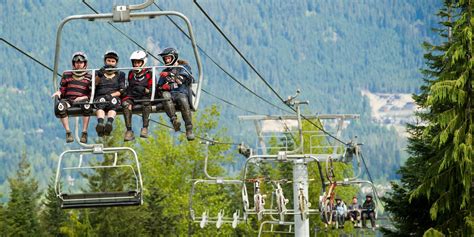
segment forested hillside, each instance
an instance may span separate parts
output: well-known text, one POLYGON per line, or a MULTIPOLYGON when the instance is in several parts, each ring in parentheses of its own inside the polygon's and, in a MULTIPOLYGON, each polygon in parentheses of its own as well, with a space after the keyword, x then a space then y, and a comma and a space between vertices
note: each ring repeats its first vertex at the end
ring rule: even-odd
MULTIPOLYGON (((423 51, 420 45, 424 41, 437 41, 431 30, 438 20, 434 14, 439 7, 438 1, 368 1, 262 0, 232 1, 200 0, 200 4, 279 94, 284 97, 302 88, 302 98, 310 101, 310 105, 303 110, 308 114, 325 113, 361 113, 361 119, 351 125, 347 135, 358 135, 373 176, 378 179, 394 179, 396 170, 402 161, 404 139, 398 137, 395 131, 371 123, 369 102, 361 95, 361 90, 392 93, 400 92, 409 93, 416 92, 422 82, 419 70, 423 65, 423 51)), ((0 88, 2 99, 0 126, 2 133, 0 144, 0 192, 6 194, 7 176, 13 173, 19 161, 22 151, 26 151, 33 167, 33 175, 37 177, 41 187, 45 187, 56 164, 57 154, 75 145, 65 145, 63 128, 54 116, 50 96, 53 92, 52 73, 30 60, 2 42, 0 46, 1 75, 0 88)), ((53 64, 56 29, 62 19, 70 15, 94 13, 83 2, 70 0, 55 1, 49 0, 0 0, 0 37, 31 53, 35 57, 49 65, 53 64)), ((160 9, 181 11, 190 18, 198 43, 202 49, 232 75, 260 95, 282 107, 278 99, 236 53, 190 0, 156 1, 160 9)), ((121 55, 120 66, 129 66, 129 53, 139 48, 106 23, 74 22, 65 26, 60 71, 70 68, 70 56, 75 51, 84 50, 90 58, 89 67, 98 68, 102 65, 102 54, 109 49, 114 49, 121 55)), ((162 18, 116 26, 155 55, 166 46, 176 46, 184 57, 190 59, 192 68, 196 69, 188 39, 166 18, 162 18)), ((283 113, 246 91, 234 82, 207 57, 201 54, 204 63, 205 89, 213 94, 253 111, 265 114, 279 114, 283 113)), ((235 116, 248 113, 225 104, 204 93, 201 99, 202 108, 216 103, 223 108, 219 123, 236 142, 255 143, 253 125, 238 121, 235 116)), ((100 12, 110 12, 111 1, 86 1, 100 12)), ((93 139, 95 122, 92 120, 90 134, 93 139)), ((135 1, 112 1, 118 3, 139 3, 135 1)), ((155 5, 149 10, 159 10, 155 5)), ((182 26, 181 20, 173 18, 182 26)))

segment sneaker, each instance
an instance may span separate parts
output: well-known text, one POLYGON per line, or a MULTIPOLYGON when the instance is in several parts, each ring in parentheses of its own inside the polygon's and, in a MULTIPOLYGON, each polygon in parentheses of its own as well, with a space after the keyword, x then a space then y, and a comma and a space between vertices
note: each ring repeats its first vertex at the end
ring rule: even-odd
POLYGON ((66 141, 67 143, 71 143, 75 140, 74 139, 71 132, 66 132, 66 141))
POLYGON ((81 143, 87 143, 88 137, 88 136, 87 132, 82 132, 80 140, 81 143))
POLYGON ((111 122, 107 122, 105 125, 103 135, 108 136, 110 135, 113 129, 113 126, 111 122))
POLYGON ((177 120, 176 118, 172 120, 173 127, 175 131, 175 132, 180 131, 180 128, 181 124, 178 120, 178 118, 177 120))
POLYGON ((148 128, 144 127, 145 128, 142 128, 140 133, 140 137, 145 138, 149 137, 148 136, 148 128))
POLYGON ((186 137, 188 141, 191 141, 195 139, 195 137, 192 131, 192 129, 188 129, 187 131, 186 129, 186 137))
POLYGON ((104 131, 105 125, 102 123, 98 123, 96 127, 96 131, 99 137, 105 136, 104 135, 104 131))
POLYGON ((127 130, 124 137, 124 141, 131 141, 135 139, 134 134, 132 130, 127 130))

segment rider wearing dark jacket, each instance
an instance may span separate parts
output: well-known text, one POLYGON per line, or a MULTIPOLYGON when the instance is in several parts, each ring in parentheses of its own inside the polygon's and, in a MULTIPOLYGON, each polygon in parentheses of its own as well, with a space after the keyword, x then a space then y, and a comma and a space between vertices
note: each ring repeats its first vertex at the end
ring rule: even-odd
POLYGON ((97 72, 95 92, 96 112, 98 120, 96 128, 99 137, 111 135, 110 134, 113 128, 112 124, 116 115, 116 111, 120 106, 120 96, 124 94, 125 88, 125 73, 122 72, 115 69, 119 59, 118 54, 113 51, 107 51, 104 55, 104 66, 97 72), (105 113, 107 113, 107 122, 104 126, 105 113))
POLYGON ((372 195, 368 194, 367 196, 366 194, 366 201, 363 203, 362 208, 363 208, 362 215, 362 223, 363 227, 366 227, 366 222, 367 218, 369 218, 371 222, 371 227, 374 228, 375 228, 375 210, 376 206, 374 201, 372 199, 372 195))
POLYGON ((178 53, 176 49, 172 48, 165 48, 160 55, 163 59, 164 64, 169 67, 164 69, 160 74, 160 77, 157 86, 161 97, 169 100, 164 102, 164 108, 172 123, 175 131, 179 131, 181 123, 178 120, 176 114, 175 103, 179 106, 183 119, 185 123, 187 140, 194 140, 192 117, 190 103, 189 99, 191 91, 190 89, 193 79, 190 66, 185 60, 178 60, 178 53))

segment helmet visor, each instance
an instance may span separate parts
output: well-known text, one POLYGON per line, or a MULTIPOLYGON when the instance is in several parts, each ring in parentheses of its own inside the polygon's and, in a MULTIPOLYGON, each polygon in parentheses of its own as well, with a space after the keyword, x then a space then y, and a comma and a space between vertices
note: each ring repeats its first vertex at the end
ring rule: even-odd
POLYGON ((74 62, 85 62, 87 61, 84 56, 80 55, 75 55, 72 60, 74 62))

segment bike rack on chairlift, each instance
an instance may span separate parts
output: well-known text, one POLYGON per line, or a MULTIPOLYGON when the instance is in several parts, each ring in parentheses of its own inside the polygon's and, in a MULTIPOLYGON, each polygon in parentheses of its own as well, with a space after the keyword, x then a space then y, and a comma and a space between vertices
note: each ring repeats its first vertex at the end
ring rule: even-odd
POLYGON ((208 223, 214 223, 218 229, 225 223, 230 223, 234 229, 239 223, 246 220, 246 214, 242 218, 239 210, 235 211, 232 217, 225 217, 225 213, 223 209, 218 212, 216 217, 210 217, 208 210, 204 211, 201 216, 196 216, 193 207, 193 197, 195 193, 196 187, 198 184, 223 185, 229 184, 234 185, 241 185, 241 180, 226 179, 223 177, 216 177, 209 175, 207 169, 209 153, 209 145, 213 145, 216 144, 212 141, 201 142, 206 146, 206 153, 204 165, 204 173, 207 179, 198 179, 193 182, 190 194, 189 203, 190 216, 192 221, 199 224, 200 228, 204 228, 208 223))
POLYGON ((77 141, 84 148, 64 151, 59 157, 55 180, 55 192, 61 203, 61 208, 67 209, 70 208, 83 208, 102 207, 125 206, 139 205, 143 204, 143 183, 141 173, 140 166, 136 152, 132 148, 126 147, 116 147, 104 148, 102 144, 87 144, 81 143, 78 134, 79 118, 76 118, 75 129, 75 136, 77 141), (133 174, 133 177, 135 181, 135 188, 127 191, 76 193, 69 193, 63 190, 62 191, 61 176, 62 171, 70 170, 99 169, 117 169, 119 168, 129 168, 133 174), (108 165, 96 165, 82 166, 84 154, 97 154, 101 155, 108 154, 114 154, 114 159, 112 164, 108 165), (79 154, 79 159, 76 166, 68 167, 62 167, 64 160, 65 154, 79 154), (119 164, 118 157, 118 152, 125 152, 132 153, 134 166, 130 164, 119 164))
MULTIPOLYGON (((257 130, 258 140, 264 151, 264 155, 258 155, 250 154, 244 165, 244 170, 242 180, 242 196, 245 214, 254 214, 258 217, 263 215, 269 215, 273 220, 266 222, 264 221, 260 227, 260 233, 264 225, 269 223, 274 224, 282 223, 295 226, 295 234, 300 235, 305 235, 309 233, 307 221, 308 215, 320 212, 316 209, 310 209, 310 203, 308 202, 307 191, 308 181, 307 174, 299 177, 297 172, 308 168, 304 168, 308 162, 317 162, 324 193, 326 183, 324 182, 324 178, 320 164, 320 162, 324 162, 328 163, 333 161, 350 162, 356 154, 358 163, 358 148, 353 144, 346 144, 345 149, 333 148, 330 153, 317 154, 306 154, 303 147, 304 141, 300 111, 299 106, 302 104, 307 104, 307 102, 295 101, 295 98, 299 95, 299 90, 296 95, 289 98, 285 103, 296 107, 296 115, 272 116, 265 115, 245 116, 240 116, 239 119, 244 120, 253 120, 257 130), (246 176, 249 164, 289 162, 294 162, 294 168, 299 170, 294 172, 294 185, 298 185, 293 187, 294 204, 294 208, 285 210, 277 206, 277 208, 264 209, 257 212, 255 208, 250 208, 246 185, 245 181, 248 180, 246 176), (265 148, 262 127, 257 121, 270 120, 278 120, 282 121, 290 119, 298 120, 299 144, 293 151, 281 151, 274 155, 269 155, 265 153, 265 148), (296 219, 294 223, 284 221, 284 215, 294 215, 296 219), (278 220, 272 216, 276 214, 280 215, 278 220)), ((360 117, 357 115, 348 114, 346 115, 328 115, 304 116, 308 119, 338 119, 337 128, 337 138, 339 138, 342 129, 343 121, 347 119, 354 119, 360 117)), ((311 147, 311 153, 314 148, 322 148, 320 147, 311 147)), ((285 130, 288 130, 287 125, 285 130)), ((358 176, 360 171, 355 178, 358 176)))

